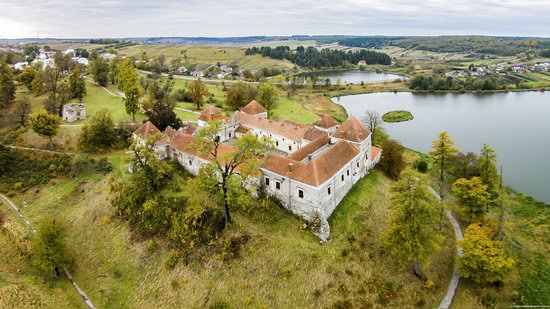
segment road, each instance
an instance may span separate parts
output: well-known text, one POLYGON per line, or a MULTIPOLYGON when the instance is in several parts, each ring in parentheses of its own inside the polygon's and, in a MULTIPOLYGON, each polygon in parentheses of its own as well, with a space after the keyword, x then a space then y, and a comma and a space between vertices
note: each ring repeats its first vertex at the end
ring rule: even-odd
MULTIPOLYGON (((89 309, 95 309, 93 304, 84 292, 78 285, 68 270, 64 268, 64 272, 67 278, 71 283, 85 304, 89 309)), ((0 200, 4 201, 8 205, 15 211, 18 216, 23 222, 32 232, 34 235, 36 232, 35 228, 32 225, 26 218, 17 206, 10 200, 2 194, 0 194, 0 200)))

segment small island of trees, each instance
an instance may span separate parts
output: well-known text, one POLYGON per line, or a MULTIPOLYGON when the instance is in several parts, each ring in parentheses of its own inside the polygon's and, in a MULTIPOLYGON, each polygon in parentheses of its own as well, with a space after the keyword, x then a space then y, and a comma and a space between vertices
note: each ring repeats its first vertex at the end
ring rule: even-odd
POLYGON ((408 121, 414 119, 413 115, 409 111, 401 110, 395 110, 397 111, 392 111, 385 113, 382 117, 383 121, 386 122, 401 122, 408 121))

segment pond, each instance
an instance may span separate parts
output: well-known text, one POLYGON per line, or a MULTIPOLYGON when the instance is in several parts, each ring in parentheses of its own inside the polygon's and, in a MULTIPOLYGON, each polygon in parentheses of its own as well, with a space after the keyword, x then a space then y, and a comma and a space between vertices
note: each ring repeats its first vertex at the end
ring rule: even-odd
POLYGON ((363 81, 365 83, 390 82, 398 79, 403 80, 407 78, 396 74, 387 73, 370 71, 352 70, 343 71, 328 71, 320 72, 306 73, 303 75, 310 76, 314 75, 318 77, 320 83, 324 84, 327 77, 333 85, 340 79, 341 84, 359 84, 363 81))
POLYGON ((550 93, 534 92, 518 92, 487 94, 415 94, 406 92, 402 93, 378 93, 339 97, 332 100, 345 107, 349 114, 361 118, 367 110, 375 110, 381 115, 392 110, 409 110, 413 115, 415 120, 398 123, 384 123, 384 127, 391 137, 397 139, 405 146, 425 153, 430 150, 432 140, 436 139, 439 132, 445 130, 453 137, 456 145, 463 152, 479 152, 483 144, 487 143, 497 152, 499 163, 503 165, 504 182, 513 188, 548 203, 550 202, 550 93))

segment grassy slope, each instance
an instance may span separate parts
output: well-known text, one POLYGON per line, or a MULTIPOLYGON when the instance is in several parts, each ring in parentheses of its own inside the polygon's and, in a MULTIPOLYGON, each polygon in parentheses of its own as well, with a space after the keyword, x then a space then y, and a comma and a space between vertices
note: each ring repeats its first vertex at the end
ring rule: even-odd
MULTIPOLYGON (((322 247, 309 231, 302 229, 300 220, 281 210, 276 211, 272 222, 265 224, 236 213, 236 222, 229 230, 243 230, 251 235, 251 241, 245 246, 242 258, 224 264, 215 256, 201 264, 179 265, 173 270, 166 270, 163 262, 167 255, 165 248, 151 255, 147 252, 144 240, 134 239, 126 224, 113 217, 113 209, 109 202, 106 180, 95 175, 88 175, 79 179, 57 179, 38 190, 31 190, 13 199, 20 205, 25 205, 24 211, 33 223, 46 213, 65 216, 70 222, 71 249, 75 252, 77 262, 74 274, 76 279, 98 307, 114 308, 135 307, 200 307, 223 301, 234 307, 317 307, 347 301, 357 305, 380 305, 388 286, 392 292, 390 301, 408 306, 422 297, 428 308, 438 303, 444 292, 450 274, 453 251, 453 242, 448 229, 445 230, 446 245, 427 269, 428 275, 436 282, 436 289, 428 290, 407 271, 397 271, 391 260, 385 258, 381 248, 380 233, 388 216, 388 189, 392 182, 376 171, 358 183, 331 218, 332 242, 322 247)), ((123 154, 112 158, 119 176, 125 175, 123 154)))
POLYGON ((28 253, 30 235, 30 230, 22 224, 20 220, 7 204, 0 202, 0 217, 4 217, 4 221, 0 226, 0 246, 2 254, 0 256, 0 308, 60 308, 62 307, 79 308, 83 307, 81 301, 71 285, 67 280, 61 279, 53 281, 47 281, 34 270, 30 265, 28 253))
POLYGON ((181 58, 183 66, 186 60, 193 64, 202 65, 212 65, 218 63, 229 65, 235 65, 241 68, 255 70, 260 69, 265 67, 270 68, 291 69, 295 66, 287 60, 277 60, 259 55, 245 56, 244 52, 245 48, 227 47, 199 46, 180 46, 158 45, 137 45, 123 48, 119 52, 119 54, 140 59, 143 52, 145 52, 149 58, 164 55, 169 60, 181 58))

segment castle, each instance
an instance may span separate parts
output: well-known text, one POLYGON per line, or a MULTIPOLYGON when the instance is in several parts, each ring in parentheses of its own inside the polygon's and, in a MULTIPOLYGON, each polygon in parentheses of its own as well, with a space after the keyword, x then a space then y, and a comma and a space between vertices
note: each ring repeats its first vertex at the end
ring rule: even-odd
MULTIPOLYGON (((366 175, 381 158, 381 149, 372 146, 371 132, 359 121, 352 116, 341 124, 328 115, 321 117, 312 127, 287 120, 279 121, 268 119, 267 110, 255 101, 253 101, 230 117, 214 106, 209 106, 201 112, 197 125, 188 123, 178 130, 169 128, 164 132, 165 138, 158 141, 155 148, 160 158, 177 160, 190 173, 197 175, 200 167, 210 162, 208 156, 199 154, 190 146, 195 138, 195 134, 210 121, 223 121, 224 125, 218 135, 221 142, 219 151, 223 152, 232 151, 231 141, 249 133, 261 137, 268 137, 273 140, 275 149, 268 153, 263 164, 260 168, 262 175, 258 182, 267 193, 278 198, 286 209, 308 221, 320 219, 323 232, 316 233, 324 241, 328 236, 329 230, 327 219, 356 182, 366 175)), ((161 132, 150 122, 146 122, 132 134, 140 143, 147 137, 161 132)))

